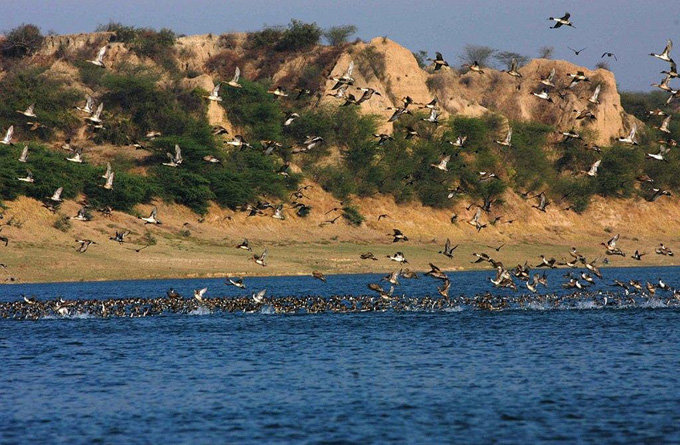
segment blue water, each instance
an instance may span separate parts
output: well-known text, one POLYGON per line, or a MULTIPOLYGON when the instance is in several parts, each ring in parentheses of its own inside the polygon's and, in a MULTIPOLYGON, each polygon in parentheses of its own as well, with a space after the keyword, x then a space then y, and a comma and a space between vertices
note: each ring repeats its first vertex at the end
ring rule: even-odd
MULTIPOLYGON (((173 315, 145 318, 79 318, 30 321, 0 320, 0 443, 44 443, 344 443, 416 443, 449 442, 478 443, 592 442, 659 443, 680 442, 680 354, 679 309, 635 309, 484 311, 296 315, 244 314, 173 315)), ((61 295, 69 298, 159 296, 170 286, 189 296, 194 288, 209 286, 208 296, 239 295, 266 287, 275 295, 367 293, 366 284, 377 276, 329 277, 327 285, 307 277, 246 279, 246 292, 222 285, 220 280, 178 280, 1 286, 0 301, 18 300, 22 293, 44 299, 61 295)), ((660 277, 672 285, 680 285, 680 268, 605 270, 605 284, 614 278, 656 281, 660 277)), ((484 279, 494 275, 489 272, 450 274, 458 294, 493 290, 484 279)), ((424 278, 406 281, 396 292, 411 295, 434 293, 437 282, 424 278)), ((551 291, 557 291, 564 271, 550 271, 551 291)))

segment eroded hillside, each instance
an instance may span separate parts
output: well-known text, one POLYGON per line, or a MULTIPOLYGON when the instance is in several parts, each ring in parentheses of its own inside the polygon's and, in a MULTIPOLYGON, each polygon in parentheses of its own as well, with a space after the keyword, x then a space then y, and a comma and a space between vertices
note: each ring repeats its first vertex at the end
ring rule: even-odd
MULTIPOLYGON (((384 37, 332 46, 309 44, 299 48, 282 34, 252 33, 176 37, 170 33, 120 29, 110 32, 46 37, 39 50, 26 57, 2 60, 0 127, 14 127, 13 145, 3 150, 0 178, 9 238, 18 264, 26 250, 50 247, 68 252, 68 265, 82 264, 81 255, 72 250, 72 239, 88 237, 105 244, 90 255, 102 274, 110 254, 121 260, 127 252, 106 239, 116 231, 131 230, 130 242, 137 246, 154 245, 140 260, 140 276, 155 276, 151 269, 178 248, 187 251, 176 273, 219 272, 211 262, 243 237, 283 255, 286 246, 314 245, 308 254, 327 245, 338 245, 338 257, 328 263, 311 259, 288 265, 275 273, 297 272, 313 266, 330 270, 352 271, 354 249, 343 255, 341 245, 383 245, 382 250, 392 249, 389 233, 395 226, 407 232, 419 249, 417 267, 426 267, 427 252, 446 239, 470 244, 463 251, 493 243, 550 246, 593 243, 621 230, 630 244, 652 251, 658 239, 676 240, 680 207, 673 195, 680 185, 676 173, 680 163, 674 149, 663 163, 644 158, 656 139, 673 137, 679 130, 674 120, 667 134, 624 112, 613 73, 601 69, 593 71, 563 61, 535 59, 518 69, 520 77, 485 67, 482 74, 452 67, 422 69, 411 51, 384 37), (88 95, 104 107, 99 128, 81 110, 88 95), (163 226, 151 227, 138 220, 157 205, 163 226), (115 173, 112 191, 103 187, 107 162, 115 173), (428 122, 430 101, 438 99, 438 122, 428 122), (409 97, 408 112, 393 122, 388 121, 409 97), (635 145, 617 141, 636 127, 635 145), (63 204, 48 199, 58 187, 63 187, 63 204), (183 161, 173 166, 174 146, 181 146, 183 161), (34 102, 36 118, 18 115, 34 102), (71 220, 82 207, 91 221, 71 220), (104 46, 103 67, 91 63, 104 46), (498 145, 512 128, 512 146, 498 145), (36 182, 17 182, 29 169, 36 182), (18 161, 24 146, 29 146, 28 162, 18 161), (379 92, 359 102, 364 88, 379 92), (68 162, 79 150, 85 163, 68 162), (324 142, 311 146, 304 140, 316 136, 324 142), (210 246, 214 251, 202 261, 199 253, 210 246), (219 83, 218 101, 207 99, 219 83), (572 74, 587 78, 571 86, 572 74), (541 83, 554 70, 551 87, 541 83), (550 101, 535 96, 545 88, 550 101), (242 77, 230 85, 237 67, 242 77), (298 114, 287 126, 290 113, 298 114), (464 137, 463 147, 453 143, 464 137), (588 109, 591 117, 578 116, 588 109)), ((47 279, 23 265, 27 279, 47 279)), ((235 271, 257 272, 246 259, 235 271)), ((467 258, 450 263, 450 267, 466 267, 467 258)))

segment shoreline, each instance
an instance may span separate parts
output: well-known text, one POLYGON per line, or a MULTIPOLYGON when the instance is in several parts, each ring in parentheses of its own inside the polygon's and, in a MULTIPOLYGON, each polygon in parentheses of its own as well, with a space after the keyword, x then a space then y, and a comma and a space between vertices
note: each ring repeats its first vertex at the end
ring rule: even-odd
MULTIPOLYGON (((47 279, 7 281, 0 283, 0 286, 6 286, 54 284, 95 283, 106 283, 136 281, 178 280, 222 279, 238 277, 243 278, 264 278, 311 277, 311 269, 307 272, 276 269, 270 270, 260 270, 256 270, 228 272, 208 272, 204 273, 190 272, 179 274, 165 274, 161 272, 142 275, 127 275, 122 273, 118 276, 105 277, 99 278, 90 276, 86 277, 72 277, 64 279, 47 279)), ((384 263, 374 268, 360 270, 362 267, 349 268, 340 272, 323 272, 326 277, 353 275, 378 275, 387 274, 404 268, 421 275, 429 270, 429 265, 424 267, 420 264, 416 267, 403 267, 396 263, 393 265, 384 263)), ((443 272, 454 275, 461 272, 485 272, 493 273, 495 269, 486 263, 479 263, 479 266, 473 265, 462 266, 458 265, 445 265, 444 261, 449 258, 440 257, 432 260, 443 272)), ((651 263, 627 261, 623 263, 601 264, 597 266, 602 270, 613 269, 628 269, 665 268, 680 267, 680 262, 664 264, 657 262, 651 263)), ((585 270, 584 267, 571 268, 564 266, 559 266, 553 269, 578 272, 585 270)), ((543 267, 538 268, 534 265, 531 269, 531 274, 552 269, 543 267)), ((507 268, 515 268, 507 264, 507 268)))

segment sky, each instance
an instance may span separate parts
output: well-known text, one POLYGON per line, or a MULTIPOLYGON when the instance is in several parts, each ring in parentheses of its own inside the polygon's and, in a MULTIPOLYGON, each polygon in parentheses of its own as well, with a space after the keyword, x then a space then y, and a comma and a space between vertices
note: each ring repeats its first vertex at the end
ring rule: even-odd
POLYGON ((500 1, 478 0, 471 1, 417 0, 276 0, 191 0, 0 0, 0 31, 6 31, 23 23, 39 25, 43 32, 53 31, 60 34, 90 32, 99 24, 115 21, 128 25, 158 28, 169 27, 179 34, 200 34, 258 30, 264 25, 286 25, 292 18, 315 23, 324 28, 351 23, 358 28, 357 36, 365 40, 378 36, 386 36, 413 51, 425 50, 432 54, 439 50, 451 64, 459 64, 458 57, 466 44, 484 45, 504 51, 512 51, 535 58, 540 47, 551 46, 555 49, 553 58, 564 59, 592 69, 605 51, 615 53, 619 61, 606 59, 622 90, 649 91, 651 83, 661 80, 660 70, 667 69, 667 64, 648 55, 653 52, 660 54, 668 38, 676 40, 680 22, 680 3, 651 0, 639 1, 593 0, 586 1, 524 0, 500 1), (549 29, 548 16, 561 16, 568 10, 576 28, 549 29), (586 48, 578 57, 567 46, 577 49, 586 48))

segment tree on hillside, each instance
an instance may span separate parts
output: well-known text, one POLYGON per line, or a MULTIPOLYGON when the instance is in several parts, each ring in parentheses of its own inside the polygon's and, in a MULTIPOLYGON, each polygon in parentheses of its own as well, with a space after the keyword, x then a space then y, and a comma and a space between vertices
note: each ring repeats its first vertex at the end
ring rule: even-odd
POLYGON ((357 27, 353 25, 343 25, 327 28, 323 33, 323 37, 327 40, 330 45, 335 46, 339 45, 346 42, 350 36, 357 32, 357 27))
POLYGON ((476 61, 480 66, 489 66, 489 61, 490 59, 496 51, 496 50, 487 46, 479 45, 466 44, 463 50, 463 54, 458 56, 462 63, 468 65, 472 64, 476 61))
POLYGON ((44 37, 37 26, 30 24, 22 24, 7 33, 4 40, 0 44, 0 54, 5 57, 14 57, 19 58, 33 53, 39 49, 44 41, 44 37))
POLYGON ((423 69, 427 67, 428 65, 427 59, 428 53, 424 50, 420 50, 412 53, 416 60, 420 68, 423 69))
POLYGON ((538 49, 538 56, 539 58, 550 59, 552 58, 554 51, 554 47, 550 46, 544 46, 538 49))
POLYGON ((515 52, 509 51, 502 51, 494 54, 494 58, 505 68, 510 69, 513 58, 517 61, 519 67, 523 66, 529 61, 529 57, 520 54, 515 52))
POLYGON ((318 44, 319 41, 323 32, 321 28, 315 23, 305 23, 299 20, 293 19, 283 33, 275 48, 280 51, 298 51, 309 47, 318 44))

